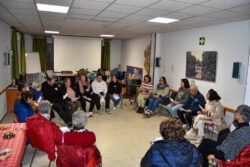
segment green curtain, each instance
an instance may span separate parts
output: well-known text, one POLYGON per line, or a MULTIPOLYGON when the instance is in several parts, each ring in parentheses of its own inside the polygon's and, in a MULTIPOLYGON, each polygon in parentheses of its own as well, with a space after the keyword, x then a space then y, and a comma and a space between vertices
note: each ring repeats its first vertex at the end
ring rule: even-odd
POLYGON ((12 78, 15 79, 19 79, 19 69, 18 54, 17 39, 17 34, 16 30, 13 29, 12 32, 11 46, 12 52, 12 78))
POLYGON ((21 48, 21 70, 23 77, 26 73, 26 67, 25 52, 25 40, 24 35, 25 34, 21 33, 21 45, 20 43, 21 47, 20 50, 21 48))
POLYGON ((104 39, 103 54, 103 67, 106 69, 104 70, 110 71, 110 40, 104 39))
POLYGON ((47 39, 45 38, 33 38, 33 52, 39 52, 40 61, 41 65, 41 69, 42 71, 46 71, 47 67, 47 39))

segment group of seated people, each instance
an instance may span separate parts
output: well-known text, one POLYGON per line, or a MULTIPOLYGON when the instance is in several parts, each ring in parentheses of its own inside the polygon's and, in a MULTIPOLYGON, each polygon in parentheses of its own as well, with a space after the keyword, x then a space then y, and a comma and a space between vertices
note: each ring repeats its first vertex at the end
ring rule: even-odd
POLYGON ((170 166, 177 167, 181 166, 190 167, 198 167, 200 166, 205 167, 209 167, 209 160, 217 161, 219 163, 223 161, 227 162, 235 160, 242 150, 248 148, 248 152, 241 156, 245 156, 237 159, 233 166, 245 167, 249 166, 250 162, 249 152, 250 142, 250 107, 246 105, 240 105, 235 112, 234 121, 229 127, 219 131, 217 141, 210 139, 204 139, 197 147, 189 142, 185 137, 186 132, 182 125, 180 119, 173 117, 169 117, 165 120, 161 122, 160 127, 160 133, 161 137, 156 139, 152 144, 152 145, 141 160, 141 167, 150 167, 154 166, 161 167, 166 167, 170 166))
POLYGON ((241 150, 250 144, 250 106, 242 105, 238 107, 235 113, 235 120, 231 126, 235 126, 233 131, 227 128, 224 116, 224 108, 220 102, 221 98, 215 90, 211 89, 206 93, 206 98, 199 92, 198 87, 193 82, 191 85, 187 79, 181 79, 181 86, 177 92, 175 99, 171 99, 169 92, 169 88, 165 77, 161 77, 155 91, 153 91, 153 86, 150 82, 150 76, 146 75, 140 88, 140 92, 138 96, 138 113, 144 111, 144 114, 148 116, 152 115, 160 104, 165 100, 169 101, 166 107, 171 116, 161 123, 160 127, 160 131, 162 138, 156 140, 153 145, 141 161, 141 167, 154 166, 176 166, 180 163, 185 166, 199 166, 208 167, 208 159, 217 158, 223 160, 234 160, 241 150), (210 123, 214 126, 214 130, 218 132, 218 141, 214 141, 210 139, 204 139, 204 128, 206 123, 210 123), (199 145, 197 149, 184 139, 185 134, 188 137, 192 136, 197 138, 195 143, 199 145), (147 100, 148 100, 148 104, 144 106, 147 100))
POLYGON ((98 114, 101 114, 101 102, 105 103, 105 111, 110 114, 110 101, 112 100, 114 103, 114 110, 118 107, 121 100, 121 85, 118 81, 116 75, 112 76, 111 82, 107 84, 102 78, 102 74, 98 73, 95 80, 92 83, 85 74, 79 76, 79 80, 75 84, 75 88, 72 87, 70 78, 64 78, 64 84, 58 85, 53 77, 48 76, 46 81, 41 84, 35 81, 33 82, 31 87, 26 83, 22 88, 21 99, 19 103, 15 105, 14 111, 17 117, 18 121, 25 122, 26 118, 34 114, 36 111, 39 103, 42 99, 47 100, 53 104, 50 119, 54 119, 56 111, 58 114, 65 123, 70 126, 72 123, 71 119, 74 112, 80 109, 86 112, 86 102, 90 102, 89 112, 87 112, 88 116, 92 117, 94 108, 96 106, 98 114))
POLYGON ((98 150, 95 145, 96 138, 94 133, 89 131, 84 127, 86 126, 88 117, 86 113, 82 111, 77 111, 73 113, 72 118, 72 126, 69 128, 66 127, 60 128, 54 123, 50 121, 50 117, 53 105, 47 100, 43 100, 39 103, 38 110, 33 116, 26 119, 27 135, 32 147, 38 148, 38 149, 47 153, 50 161, 56 160, 56 153, 57 155, 57 167, 70 166, 95 166, 99 167, 101 164, 101 156, 98 150), (69 154, 69 152, 77 152, 77 154, 69 154))
MULTIPOLYGON (((146 75, 141 85, 138 97, 138 112, 142 112, 148 116, 152 115, 163 101, 168 100, 167 109, 171 116, 169 117, 160 124, 160 138, 156 139, 141 161, 141 167, 164 166, 200 166, 207 167, 209 159, 234 160, 243 148, 250 145, 250 107, 246 105, 241 105, 236 109, 233 123, 227 128, 224 118, 224 109, 220 101, 222 99, 215 90, 211 89, 206 93, 206 99, 199 91, 197 85, 193 84, 189 84, 188 80, 184 78, 180 80, 180 87, 177 92, 175 99, 171 99, 169 95, 170 90, 165 77, 161 77, 154 92, 150 76, 146 75), (212 123, 218 133, 218 140, 204 139, 204 127, 206 123, 212 123), (192 144, 187 140, 187 136, 198 136, 197 147, 192 144), (148 105, 144 105, 148 99, 148 105)), ((88 116, 92 116, 92 112, 95 106, 100 115, 101 101, 105 102, 106 113, 110 113, 110 100, 114 101, 114 106, 117 107, 121 99, 121 86, 117 81, 117 77, 112 75, 112 81, 107 85, 102 79, 102 75, 98 73, 96 78, 91 84, 86 75, 81 75, 76 85, 76 90, 72 89, 70 79, 66 78, 63 86, 58 87, 53 78, 48 77, 46 81, 41 85, 35 82, 32 87, 24 86, 20 101, 15 107, 15 112, 20 122, 26 122, 27 128, 27 133, 32 146, 39 148, 47 153, 50 160, 55 160, 55 145, 58 150, 57 165, 68 164, 75 166, 85 166, 79 164, 85 162, 81 159, 87 157, 83 155, 71 155, 67 154, 69 150, 82 149, 75 146, 86 146, 92 149, 88 151, 93 155, 93 163, 100 164, 100 154, 96 147, 92 147, 96 141, 94 133, 87 131, 85 127, 88 116), (69 128, 60 128, 50 121, 54 116, 54 110, 65 122, 69 128), (38 128, 44 137, 36 142, 35 137, 38 128), (86 102, 90 102, 89 115, 86 111, 86 102), (74 146, 69 148, 63 144, 74 146), (79 112, 79 107, 83 110, 79 112), (75 157, 76 161, 72 161, 75 157)))

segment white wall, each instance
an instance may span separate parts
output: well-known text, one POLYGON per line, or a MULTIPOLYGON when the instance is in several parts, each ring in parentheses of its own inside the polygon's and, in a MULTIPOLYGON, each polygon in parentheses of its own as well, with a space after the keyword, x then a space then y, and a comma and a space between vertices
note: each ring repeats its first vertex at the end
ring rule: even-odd
POLYGON ((119 64, 121 64, 122 45, 122 41, 120 40, 111 40, 110 45, 110 68, 111 70, 117 67, 118 67, 119 64))
MULTIPOLYGON (((11 80, 11 65, 8 66, 4 65, 4 58, 3 53, 7 51, 11 50, 11 30, 10 26, 0 20, 0 90, 1 90, 10 84, 11 80)), ((5 93, 0 96, 0 121, 6 113, 7 111, 6 97, 5 93)))
MULTIPOLYGON (((250 59, 249 57, 248 68, 247 79, 247 83, 245 93, 245 99, 244 104, 250 105, 250 59)), ((247 37, 248 37, 248 45, 249 43, 248 48, 249 46, 248 54, 250 57, 250 22, 249 20, 248 29, 249 29, 247 37)))
POLYGON ((212 26, 192 29, 159 34, 161 36, 160 43, 160 52, 162 59, 162 65, 160 75, 166 75, 169 83, 172 88, 176 89, 179 87, 180 79, 185 77, 186 63, 186 51, 218 51, 217 62, 217 68, 216 81, 215 83, 211 82, 201 81, 196 80, 196 82, 199 87, 201 92, 204 94, 211 88, 215 89, 221 96, 223 104, 229 107, 236 107, 244 102, 244 98, 249 54, 249 21, 244 21, 242 22, 237 22, 212 26), (238 62, 238 61, 242 63, 241 74, 241 79, 232 79, 232 72, 233 62, 238 62), (200 46, 198 42, 199 37, 206 37, 206 42, 204 46, 200 46))
MULTIPOLYGON (((130 39, 122 41, 122 50, 121 65, 123 70, 126 70, 126 67, 127 65, 132 66, 143 68, 144 68, 144 51, 146 48, 149 43, 150 45, 151 36, 149 35, 150 36, 146 36, 138 38, 130 39)), ((145 69, 143 72, 143 75, 145 75, 145 69)))

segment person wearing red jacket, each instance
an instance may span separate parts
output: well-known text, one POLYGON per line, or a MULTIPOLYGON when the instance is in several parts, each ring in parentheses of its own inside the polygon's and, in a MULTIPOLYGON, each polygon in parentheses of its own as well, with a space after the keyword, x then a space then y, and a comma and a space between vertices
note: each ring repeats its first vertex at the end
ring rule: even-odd
POLYGON ((87 130, 85 127, 88 118, 87 113, 86 113, 82 111, 75 111, 72 117, 72 123, 73 127, 71 128, 69 132, 64 133, 64 144, 60 146, 59 147, 57 152, 58 154, 57 163, 57 167, 90 167, 97 167, 101 166, 101 155, 99 151, 95 145, 96 138, 94 133, 87 130))
POLYGON ((55 147, 61 146, 62 142, 62 133, 58 126, 54 123, 49 121, 50 117, 50 113, 52 104, 48 101, 43 99, 40 103, 38 108, 39 110, 40 111, 27 119, 26 120, 27 134, 29 139, 31 143, 31 146, 37 148, 42 151, 46 152, 48 155, 49 160, 51 161, 55 160, 56 156, 55 155, 55 147))

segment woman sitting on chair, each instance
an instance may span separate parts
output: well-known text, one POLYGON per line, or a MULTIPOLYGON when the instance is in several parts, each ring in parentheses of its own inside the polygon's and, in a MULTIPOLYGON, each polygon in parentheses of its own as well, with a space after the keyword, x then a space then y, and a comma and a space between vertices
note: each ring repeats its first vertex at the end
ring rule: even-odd
POLYGON ((31 92, 33 96, 33 100, 37 102, 39 102, 44 98, 43 94, 41 90, 42 86, 41 88, 41 83, 40 83, 36 81, 35 80, 32 84, 31 88, 30 89, 31 92))
POLYGON ((137 113, 142 113, 144 112, 144 108, 146 100, 147 99, 149 98, 152 93, 153 89, 153 85, 151 83, 151 77, 149 75, 145 75, 144 77, 144 81, 142 83, 140 87, 140 92, 137 98, 138 108, 137 113))
POLYGON ((63 97, 63 99, 70 107, 71 116, 81 105, 79 101, 78 102, 79 97, 76 97, 76 93, 75 92, 71 87, 71 82, 70 78, 65 78, 64 83, 64 84, 61 88, 61 90, 60 90, 63 97))
POLYGON ((208 102, 205 109, 204 109, 201 107, 200 106, 201 111, 198 111, 198 115, 195 119, 193 124, 193 128, 190 129, 187 133, 187 135, 194 135, 196 134, 196 130, 198 130, 198 134, 199 138, 197 142, 199 144, 202 140, 204 137, 204 124, 207 123, 213 123, 215 126, 215 130, 218 131, 219 131, 227 126, 225 126, 224 115, 224 109, 221 103, 220 102, 220 97, 217 93, 217 92, 212 89, 210 89, 207 94, 206 99, 207 97, 208 102))
POLYGON ((168 85, 165 77, 161 77, 158 86, 157 84, 157 89, 155 94, 154 94, 152 98, 150 98, 148 107, 146 109, 144 112, 144 114, 149 116, 154 113, 156 109, 161 102, 168 95, 169 91, 169 85, 168 85))
POLYGON ((178 117, 177 112, 183 105, 188 99, 190 94, 190 92, 189 87, 190 89, 189 81, 186 79, 185 78, 181 79, 181 83, 180 81, 181 86, 178 91, 176 97, 174 101, 174 99, 170 99, 171 101, 171 103, 167 105, 167 109, 173 117, 178 117))
POLYGON ((158 138, 158 140, 153 142, 153 144, 142 159, 141 162, 141 167, 197 167, 201 166, 202 159, 200 154, 196 147, 187 140, 184 138, 185 132, 185 131, 180 122, 180 121, 174 118, 168 118, 160 123, 160 133, 162 137, 163 138, 158 138))
POLYGON ((73 126, 70 131, 71 132, 66 132, 64 135, 64 143, 58 150, 58 152, 57 167, 62 167, 67 166, 78 167, 90 166, 97 167, 101 165, 101 156, 99 151, 96 147, 95 144, 96 138, 94 133, 93 132, 89 132, 85 127, 86 126, 88 117, 86 112, 81 111, 77 111, 73 114, 72 118, 72 122, 73 126))
POLYGON ((110 111, 110 101, 111 99, 114 103, 114 110, 116 109, 119 104, 121 100, 121 85, 118 83, 117 76, 112 76, 112 79, 110 83, 109 83, 107 95, 106 94, 105 101, 106 101, 105 106, 106 110, 110 111))
POLYGON ((14 112, 16 115, 18 120, 17 121, 22 123, 26 122, 26 118, 27 118, 33 115, 34 113, 33 108, 32 110, 33 102, 33 97, 31 93, 32 92, 25 91, 21 93, 21 101, 17 104, 16 104, 14 108, 14 112))
POLYGON ((91 88, 89 79, 88 79, 86 74, 82 74, 82 76, 81 74, 78 83, 77 81, 76 88, 76 96, 81 98, 79 99, 81 104, 82 110, 86 112, 86 101, 90 102, 91 100, 91 88))

